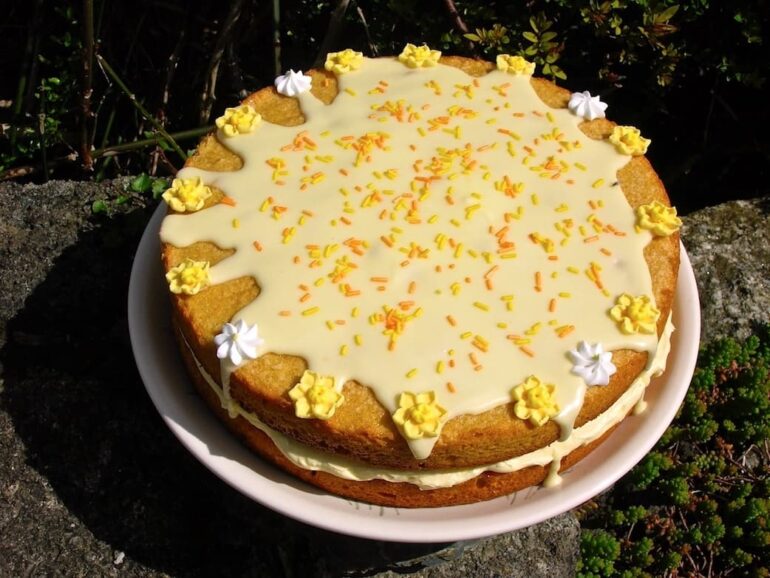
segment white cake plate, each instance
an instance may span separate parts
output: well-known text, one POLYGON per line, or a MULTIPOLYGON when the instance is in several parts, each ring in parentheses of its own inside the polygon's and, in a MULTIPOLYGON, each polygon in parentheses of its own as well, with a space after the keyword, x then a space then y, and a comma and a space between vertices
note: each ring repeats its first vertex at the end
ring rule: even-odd
POLYGON ((700 311, 696 283, 687 254, 682 247, 673 321, 676 327, 666 373, 651 383, 644 397, 649 405, 643 414, 625 419, 608 440, 564 475, 562 485, 552 488, 538 487, 477 504, 441 508, 401 509, 368 505, 334 496, 301 482, 258 457, 239 442, 215 417, 195 392, 185 371, 171 331, 167 288, 162 273, 158 232, 166 209, 162 205, 154 213, 139 244, 131 276, 128 299, 128 317, 132 346, 139 371, 151 398, 166 424, 192 454, 223 480, 250 498, 276 511, 311 525, 352 536, 389 541, 431 543, 475 539, 530 526, 579 506, 604 490, 630 470, 655 444, 673 419, 690 383, 697 357, 700 332, 700 311))

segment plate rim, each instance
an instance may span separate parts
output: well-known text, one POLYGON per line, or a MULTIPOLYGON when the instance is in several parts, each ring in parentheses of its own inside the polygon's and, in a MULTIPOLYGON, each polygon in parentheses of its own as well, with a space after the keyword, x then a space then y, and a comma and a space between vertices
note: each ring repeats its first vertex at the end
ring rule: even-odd
POLYGON ((145 388, 164 422, 181 443, 207 468, 229 485, 260 504, 298 521, 331 531, 361 538, 398 542, 433 543, 477 539, 534 525, 579 506, 615 483, 651 450, 675 416, 688 388, 697 360, 700 336, 700 309, 696 282, 689 258, 680 240, 680 265, 677 283, 675 317, 686 319, 675 331, 667 371, 659 381, 666 382, 666 389, 654 383, 654 401, 645 413, 623 421, 607 441, 565 474, 564 484, 555 488, 533 487, 514 494, 475 504, 437 508, 400 509, 369 505, 329 494, 296 479, 251 452, 232 435, 194 392, 183 368, 170 329, 169 305, 163 292, 154 290, 162 283, 159 232, 167 208, 161 203, 149 220, 135 254, 128 290, 128 321, 132 351, 145 388), (602 455, 613 450, 615 446, 623 446, 622 460, 613 455, 602 460, 602 455), (607 468, 613 460, 621 462, 623 467, 607 468), (624 436, 631 438, 635 445, 620 441, 624 436), (182 380, 187 383, 170 383, 170 379, 182 380), (503 512, 512 507, 517 515, 503 512))

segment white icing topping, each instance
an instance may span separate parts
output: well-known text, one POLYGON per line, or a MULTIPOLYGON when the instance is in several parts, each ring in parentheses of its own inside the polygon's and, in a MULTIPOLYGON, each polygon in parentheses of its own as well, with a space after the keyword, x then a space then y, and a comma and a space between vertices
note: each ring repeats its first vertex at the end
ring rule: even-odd
POLYGON ((575 349, 569 351, 568 355, 573 364, 572 373, 580 376, 589 386, 596 385, 607 385, 612 375, 616 373, 617 369, 611 360, 612 356, 612 352, 604 352, 602 345, 598 343, 592 345, 585 341, 581 341, 575 349))
POLYGON ((608 105, 600 100, 600 96, 593 96, 587 91, 572 93, 568 105, 569 110, 574 114, 588 120, 592 120, 605 117, 605 111, 608 105))
MULTIPOLYGON (((369 387, 389 414, 394 414, 401 391, 434 391, 449 420, 458 415, 480 413, 510 401, 510 389, 531 375, 556 386, 555 399, 561 411, 554 419, 566 440, 583 402, 585 382, 573 373, 565 351, 576 341, 602 342, 607 350, 655 351, 657 335, 622 335, 607 314, 619 292, 652 295, 652 283, 642 252, 651 235, 635 233, 635 216, 616 180, 616 174, 629 160, 604 142, 588 139, 577 127, 581 121, 564 109, 549 109, 538 97, 526 76, 513 76, 496 70, 478 79, 443 64, 415 73, 394 59, 365 60, 361 69, 338 77, 339 93, 328 107, 307 92, 298 96, 305 123, 297 128, 263 122, 259 131, 225 142, 245 163, 240 170, 227 173, 184 168, 179 177, 199 176, 235 201, 188 215, 168 215, 162 225, 161 240, 179 247, 206 240, 235 253, 211 268, 212 284, 250 275, 262 288, 258 298, 237 313, 236 318, 258 323, 271 352, 302 356, 312 371, 334 376, 341 385, 347 376, 369 387), (401 331, 391 348, 393 330, 401 331)), ((407 440, 414 455, 427 456, 438 438, 407 440)), ((228 366, 222 363, 223 384, 229 382, 228 366)))
POLYGON ((291 97, 294 97, 310 90, 312 82, 312 77, 305 75, 300 71, 297 72, 290 70, 283 75, 279 76, 275 79, 275 87, 280 94, 291 97))
POLYGON ((250 326, 242 319, 235 324, 229 323, 225 323, 222 329, 222 332, 214 337, 214 342, 218 347, 216 356, 220 359, 224 359, 229 358, 230 362, 236 367, 241 365, 245 358, 252 359, 256 359, 258 355, 258 348, 265 342, 259 335, 257 323, 250 326))
POLYGON ((593 420, 574 430, 568 439, 557 441, 546 447, 518 457, 485 466, 431 471, 408 471, 367 466, 339 456, 335 456, 316 450, 291 439, 261 422, 256 415, 244 409, 234 401, 226 402, 222 390, 192 354, 199 371, 207 383, 219 397, 224 407, 234 408, 231 417, 240 416, 269 436, 272 441, 285 457, 300 468, 328 473, 347 480, 360 481, 379 479, 396 483, 401 482, 413 484, 424 490, 451 487, 471 479, 486 471, 500 473, 510 473, 531 466, 549 466, 544 486, 560 485, 561 481, 559 474, 561 459, 577 448, 595 441, 625 417, 631 411, 637 414, 636 410, 644 404, 643 395, 652 377, 660 375, 665 369, 670 347, 670 338, 674 328, 670 315, 657 348, 645 369, 632 383, 623 395, 606 411, 593 420))

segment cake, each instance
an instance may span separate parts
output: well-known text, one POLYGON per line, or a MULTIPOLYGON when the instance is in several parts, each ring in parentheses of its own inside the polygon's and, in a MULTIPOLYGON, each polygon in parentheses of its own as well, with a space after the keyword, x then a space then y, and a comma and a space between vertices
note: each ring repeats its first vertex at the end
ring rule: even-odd
POLYGON ((634 127, 616 125, 604 117, 605 104, 588 93, 572 93, 532 74, 535 66, 518 56, 500 55, 495 63, 440 55, 439 51, 408 45, 398 57, 369 59, 352 50, 329 54, 323 70, 287 73, 217 119, 217 132, 205 137, 164 196, 170 208, 161 228, 162 253, 178 346, 195 387, 220 420, 258 454, 304 481, 346 498, 399 508, 445 506, 485 500, 537 484, 558 484, 562 472, 596 448, 628 414, 642 409, 645 386, 665 368, 679 258, 678 218, 655 171, 643 155, 649 143, 634 127))

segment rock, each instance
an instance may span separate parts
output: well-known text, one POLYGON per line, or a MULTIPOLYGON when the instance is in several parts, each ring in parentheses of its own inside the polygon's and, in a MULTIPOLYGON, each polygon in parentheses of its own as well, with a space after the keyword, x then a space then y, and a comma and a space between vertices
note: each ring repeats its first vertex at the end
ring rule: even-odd
POLYGON ((699 291, 702 314, 701 341, 707 341, 722 336, 747 337, 753 324, 770 322, 770 197, 745 201, 734 201, 697 211, 683 219, 682 239, 693 266, 699 291))
MULTIPOLYGON (((529 528, 481 540, 448 544, 399 544, 344 537, 298 523, 255 503, 231 489, 198 463, 169 432, 146 394, 134 364, 127 335, 125 296, 135 247, 156 203, 149 196, 126 192, 129 178, 106 183, 52 182, 41 186, 0 185, 0 388, 0 575, 199 576, 218 575, 281 576, 410 576, 428 578, 507 576, 573 576, 578 550, 579 526, 571 513, 529 528), (105 214, 91 212, 94 200, 105 201, 105 214)), ((731 203, 687 216, 682 235, 696 271, 704 314, 704 337, 747 332, 751 321, 768 319, 769 304, 768 200, 731 203)))
POLYGON ((0 183, 0 369, 0 575, 199 576, 222 575, 276 576, 393 576, 406 574, 417 577, 538 576, 572 576, 577 558, 579 529, 575 516, 567 513, 537 526, 478 541, 449 544, 400 544, 345 537, 295 522, 249 500, 212 475, 179 444, 157 414, 136 371, 127 334, 126 293, 135 248, 156 203, 148 196, 126 191, 130 178, 104 183, 51 182, 41 186, 0 183), (104 200, 106 213, 93 214, 93 201, 104 200))

